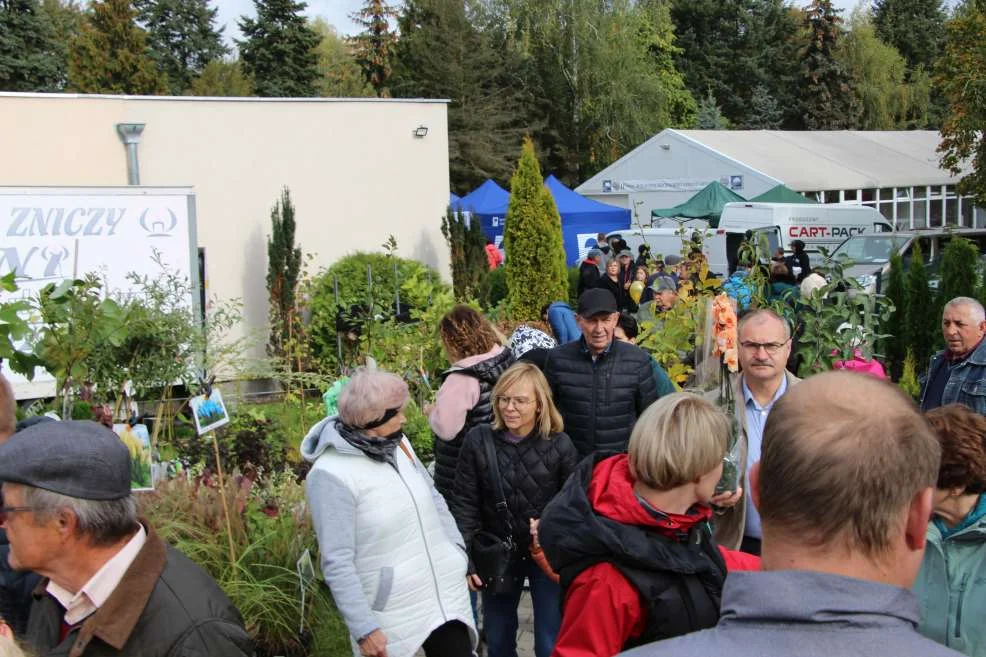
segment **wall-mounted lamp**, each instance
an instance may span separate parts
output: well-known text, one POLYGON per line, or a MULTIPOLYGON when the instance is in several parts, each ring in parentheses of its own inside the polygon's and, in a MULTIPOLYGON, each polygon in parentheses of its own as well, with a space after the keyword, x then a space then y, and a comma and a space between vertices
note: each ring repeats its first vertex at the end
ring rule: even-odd
POLYGON ((415 138, 423 138, 427 135, 429 130, 427 126, 421 125, 414 129, 412 133, 415 138))
POLYGON ((671 149, 671 145, 666 143, 663 143, 659 145, 662 150, 668 151, 671 149))

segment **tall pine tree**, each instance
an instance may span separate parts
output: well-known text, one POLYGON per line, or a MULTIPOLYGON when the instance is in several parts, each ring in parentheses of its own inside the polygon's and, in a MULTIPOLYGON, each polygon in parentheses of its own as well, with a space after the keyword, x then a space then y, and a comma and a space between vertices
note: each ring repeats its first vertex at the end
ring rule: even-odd
POLYGON ((881 40, 895 48, 906 60, 910 69, 921 67, 930 71, 941 50, 944 39, 944 28, 946 16, 942 0, 875 0, 873 4, 873 20, 877 34, 881 40))
POLYGON ((407 0, 399 20, 400 36, 397 46, 392 86, 393 96, 402 97, 448 98, 449 170, 452 189, 463 190, 473 189, 488 178, 506 181, 512 172, 516 155, 516 145, 524 135, 521 115, 523 103, 522 93, 511 86, 503 55, 494 48, 488 36, 477 29, 468 18, 462 0, 407 0))
POLYGON ((525 138, 520 159, 511 181, 511 194, 506 219, 503 242, 506 253, 506 274, 510 312, 515 320, 540 320, 540 312, 545 303, 568 299, 568 280, 560 217, 552 195, 544 185, 533 143, 529 138, 525 138))
POLYGON ((886 284, 885 293, 888 299, 894 306, 894 310, 890 315, 883 327, 882 332, 890 336, 884 341, 884 351, 892 380, 896 381, 900 379, 907 350, 906 338, 905 334, 907 324, 906 303, 905 269, 901 256, 896 251, 891 255, 889 277, 886 284))
POLYGON ((223 57, 229 52, 222 40, 222 29, 215 26, 217 8, 209 6, 208 0, 135 0, 139 23, 147 30, 151 55, 168 78, 169 90, 172 95, 182 95, 190 89, 192 80, 200 74, 209 62, 223 57))
POLYGON ((366 0, 361 9, 351 15, 351 19, 363 28, 361 32, 352 37, 350 41, 353 47, 356 60, 363 72, 364 78, 376 91, 378 96, 388 98, 391 94, 388 86, 391 75, 397 40, 397 36, 391 26, 390 21, 398 17, 397 11, 384 0, 366 0))
POLYGON ((92 4, 78 35, 71 45, 71 57, 69 63, 69 86, 71 90, 86 93, 102 93, 140 95, 158 95, 167 93, 166 77, 159 72, 148 52, 146 32, 135 24, 136 15, 130 0, 96 0, 92 4))
POLYGON ((237 43, 245 72, 253 79, 255 94, 264 97, 309 97, 316 94, 319 74, 316 49, 321 38, 309 25, 303 15, 307 3, 294 0, 254 0, 257 17, 251 18, 243 15, 238 23, 244 38, 237 43))
POLYGON ((802 81, 802 114, 805 126, 811 130, 842 130, 857 128, 859 117, 859 108, 853 88, 853 80, 849 72, 843 68, 836 56, 836 49, 842 34, 842 20, 830 0, 813 0, 810 6, 805 9, 805 19, 809 33, 809 43, 801 57, 802 81))
POLYGON ((268 237, 267 247, 268 257, 267 288, 269 296, 271 333, 268 347, 271 355, 284 356, 285 346, 291 334, 291 325, 296 319, 296 294, 301 265, 302 255, 300 247, 295 247, 295 211, 288 188, 284 187, 280 198, 271 211, 271 233, 268 237))
POLYGON ((783 112, 767 87, 759 84, 753 91, 744 123, 743 128, 755 130, 779 130, 783 121, 783 112))
POLYGON ((58 43, 56 32, 40 6, 38 0, 0 0, 0 90, 21 92, 56 91, 64 84, 66 64, 58 43))

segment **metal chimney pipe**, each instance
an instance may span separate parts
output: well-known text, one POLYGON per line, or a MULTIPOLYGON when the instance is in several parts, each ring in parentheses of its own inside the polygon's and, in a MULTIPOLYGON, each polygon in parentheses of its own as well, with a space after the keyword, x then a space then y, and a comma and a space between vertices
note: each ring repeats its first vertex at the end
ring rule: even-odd
POLYGON ((145 123, 120 123, 116 125, 118 134, 122 141, 126 145, 127 155, 128 185, 139 185, 140 181, 138 155, 138 147, 141 135, 145 126, 145 123))

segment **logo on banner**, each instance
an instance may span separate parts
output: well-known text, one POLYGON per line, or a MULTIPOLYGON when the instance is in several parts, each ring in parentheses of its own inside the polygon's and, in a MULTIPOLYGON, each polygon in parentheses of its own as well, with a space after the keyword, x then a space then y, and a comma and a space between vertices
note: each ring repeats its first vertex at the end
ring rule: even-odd
POLYGON ((177 225, 178 221, 177 216, 169 207, 162 210, 155 210, 151 208, 147 208, 142 213, 140 219, 140 224, 143 229, 149 233, 149 237, 169 237, 177 225))
POLYGON ((579 246, 579 253, 578 258, 580 262, 585 259, 589 250, 597 246, 597 233, 577 233, 577 242, 579 246))

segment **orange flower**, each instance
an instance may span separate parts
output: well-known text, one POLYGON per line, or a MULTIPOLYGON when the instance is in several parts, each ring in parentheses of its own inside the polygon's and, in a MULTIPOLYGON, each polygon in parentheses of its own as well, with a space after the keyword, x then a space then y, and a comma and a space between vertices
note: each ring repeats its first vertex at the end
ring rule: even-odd
POLYGON ((723 356, 723 361, 730 372, 737 372, 739 368, 738 361, 738 354, 737 349, 734 347, 727 349, 723 356))

